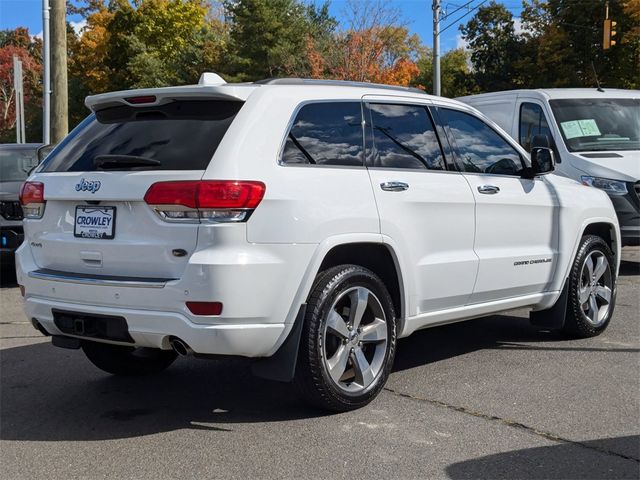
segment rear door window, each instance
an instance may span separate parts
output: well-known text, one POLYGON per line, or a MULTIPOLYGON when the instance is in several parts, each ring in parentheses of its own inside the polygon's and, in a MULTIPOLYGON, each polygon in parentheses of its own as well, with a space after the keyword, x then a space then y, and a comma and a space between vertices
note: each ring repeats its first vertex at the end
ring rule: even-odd
POLYGON ((198 100, 172 101, 165 105, 144 107, 123 105, 103 109, 90 116, 49 155, 41 171, 48 172, 110 170, 205 170, 230 125, 244 103, 236 101, 198 100), (104 158, 115 160, 110 162, 95 161, 104 158), (132 158, 128 164, 126 158, 132 158), (145 164, 144 159, 150 160, 145 164))
POLYGON ((369 165, 373 167, 415 169, 446 170, 445 163, 434 127, 426 107, 418 105, 376 104, 368 104, 373 132, 374 151, 369 165))
POLYGON ((304 105, 297 114, 287 137, 283 151, 281 163, 285 165, 315 165, 338 166, 363 166, 363 135, 361 106, 360 102, 323 102, 304 105))

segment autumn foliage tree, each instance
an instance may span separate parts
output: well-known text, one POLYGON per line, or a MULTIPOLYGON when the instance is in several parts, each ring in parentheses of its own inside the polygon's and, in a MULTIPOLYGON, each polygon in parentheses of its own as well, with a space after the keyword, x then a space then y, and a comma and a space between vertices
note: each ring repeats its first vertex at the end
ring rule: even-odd
POLYGON ((15 114, 16 100, 14 78, 13 56, 17 56, 22 61, 24 95, 26 122, 27 138, 33 138, 39 135, 38 129, 40 125, 38 113, 41 92, 40 79, 41 65, 37 56, 41 44, 36 40, 32 40, 27 29, 18 29, 0 34, 0 142, 15 141, 15 114))

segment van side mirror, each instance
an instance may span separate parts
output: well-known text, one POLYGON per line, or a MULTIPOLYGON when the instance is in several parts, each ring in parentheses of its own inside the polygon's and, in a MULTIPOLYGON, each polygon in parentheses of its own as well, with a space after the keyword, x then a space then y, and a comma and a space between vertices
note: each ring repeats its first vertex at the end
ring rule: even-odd
POLYGON ((551 173, 555 170, 555 161, 554 154, 551 148, 547 147, 533 147, 531 151, 531 161, 533 173, 535 175, 539 175, 551 173))
POLYGON ((539 134, 533 136, 531 143, 531 150, 538 147, 550 148, 554 153, 555 157, 557 157, 553 159, 558 163, 562 162, 561 161, 560 156, 554 141, 545 134, 539 134))

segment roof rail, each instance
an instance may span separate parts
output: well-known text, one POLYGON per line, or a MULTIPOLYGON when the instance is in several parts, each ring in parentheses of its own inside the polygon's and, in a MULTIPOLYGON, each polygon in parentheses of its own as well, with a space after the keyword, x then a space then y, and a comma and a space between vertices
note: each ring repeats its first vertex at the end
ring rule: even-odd
POLYGON ((255 84, 264 85, 306 85, 329 86, 340 86, 349 87, 370 88, 390 90, 419 93, 424 94, 427 93, 419 88, 398 86, 365 82, 350 81, 321 79, 291 78, 270 78, 266 79, 260 80, 254 82, 255 84))

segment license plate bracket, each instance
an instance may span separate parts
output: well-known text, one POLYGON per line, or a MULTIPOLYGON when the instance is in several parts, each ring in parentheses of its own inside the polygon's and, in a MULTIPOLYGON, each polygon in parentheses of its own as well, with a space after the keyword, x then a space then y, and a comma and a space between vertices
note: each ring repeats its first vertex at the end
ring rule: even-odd
POLYGON ((78 238, 109 240, 115 238, 116 206, 76 206, 74 224, 74 236, 78 238))

